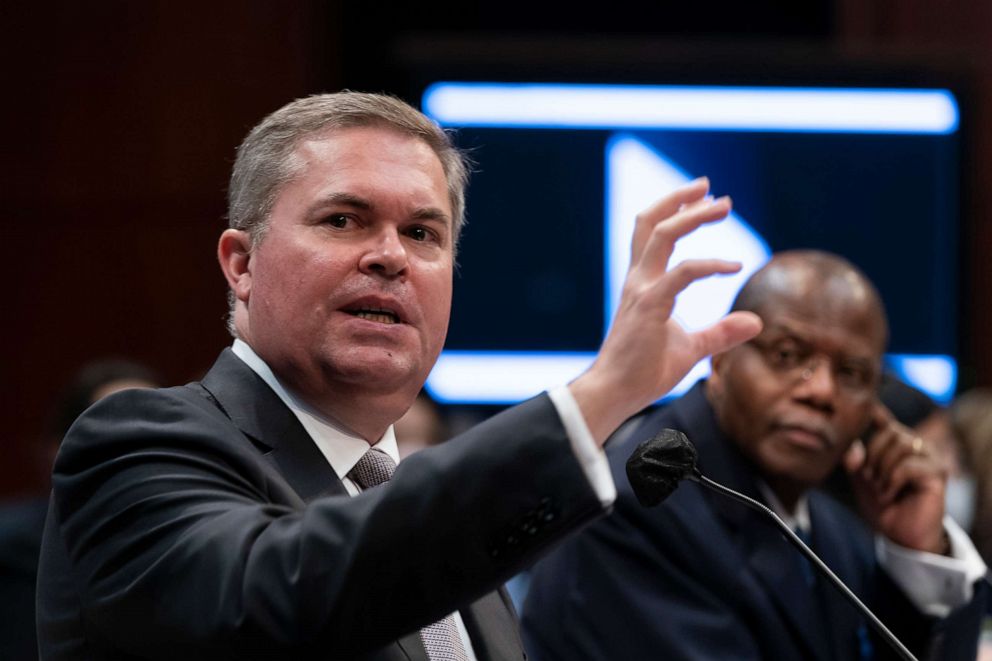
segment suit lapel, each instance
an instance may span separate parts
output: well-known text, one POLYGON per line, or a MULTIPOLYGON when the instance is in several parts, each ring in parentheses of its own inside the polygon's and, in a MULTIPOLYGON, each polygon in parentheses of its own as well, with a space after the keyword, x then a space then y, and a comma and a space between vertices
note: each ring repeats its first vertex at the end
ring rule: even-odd
POLYGON ((232 421, 262 452, 267 461, 283 476, 302 500, 308 501, 320 496, 347 493, 331 467, 295 416, 261 378, 229 349, 225 349, 213 367, 203 379, 202 384, 232 421))
POLYGON ((499 661, 524 659, 523 644, 520 636, 518 624, 509 595, 501 587, 498 592, 489 593, 460 611, 463 621, 471 639, 479 661, 499 661))

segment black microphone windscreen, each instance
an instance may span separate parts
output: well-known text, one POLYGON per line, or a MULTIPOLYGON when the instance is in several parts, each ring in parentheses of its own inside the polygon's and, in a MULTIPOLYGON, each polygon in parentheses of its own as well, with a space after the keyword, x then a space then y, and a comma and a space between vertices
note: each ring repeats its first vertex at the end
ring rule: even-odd
POLYGON ((656 506, 668 497, 677 487, 680 481, 694 474, 696 466, 697 452, 683 432, 665 428, 654 437, 640 444, 627 461, 626 470, 629 482, 640 504, 646 507, 656 506))

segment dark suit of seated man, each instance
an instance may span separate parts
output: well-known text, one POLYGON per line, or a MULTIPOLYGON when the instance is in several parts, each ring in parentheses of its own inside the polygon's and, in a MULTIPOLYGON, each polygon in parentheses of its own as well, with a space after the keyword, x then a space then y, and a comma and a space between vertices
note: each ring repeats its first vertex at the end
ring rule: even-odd
POLYGON ((637 444, 668 427, 684 431, 697 447, 701 473, 764 502, 811 538, 811 547, 920 658, 974 659, 984 584, 975 585, 985 568, 967 537, 944 514, 945 475, 936 458, 877 402, 876 390, 888 328, 877 292, 864 275, 840 257, 805 250, 780 254, 751 278, 739 294, 733 309, 756 311, 765 325, 759 337, 714 357, 711 377, 671 405, 645 413, 625 428, 634 430, 606 448, 619 493, 614 510, 536 565, 522 618, 526 645, 538 661, 597 659, 709 659, 842 660, 891 658, 891 649, 873 635, 857 612, 820 578, 761 514, 686 481, 659 507, 649 510, 638 505, 623 468, 637 444), (879 535, 878 543, 858 517, 814 488, 841 462, 850 472, 867 522, 879 535))
MULTIPOLYGON (((39 575, 39 637, 42 659, 257 659, 500 660, 524 658, 514 617, 498 586, 566 533, 601 513, 615 493, 601 445, 621 422, 673 386, 699 358, 758 333, 761 322, 749 313, 732 314, 707 331, 689 334, 668 317, 676 294, 698 277, 735 271, 739 265, 708 259, 666 268, 676 239, 728 214, 730 201, 708 197, 708 181, 701 179, 668 195, 638 217, 621 308, 594 364, 574 381, 517 407, 440 446, 418 453, 391 472, 397 454, 392 425, 409 408, 442 348, 448 321, 456 240, 462 219, 466 166, 445 132, 410 106, 382 95, 344 93, 299 99, 267 117, 241 144, 230 183, 229 227, 220 238, 217 255, 231 291, 234 346, 224 352, 202 382, 158 391, 134 391, 108 398, 84 414, 69 432, 56 462, 39 575)), ((527 241, 527 229, 513 224, 506 240, 527 241)))

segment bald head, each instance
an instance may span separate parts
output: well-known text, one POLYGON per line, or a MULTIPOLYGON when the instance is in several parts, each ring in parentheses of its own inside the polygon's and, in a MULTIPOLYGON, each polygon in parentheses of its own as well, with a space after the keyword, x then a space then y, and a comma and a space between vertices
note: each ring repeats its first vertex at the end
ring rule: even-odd
POLYGON ((859 328, 882 351, 887 343, 888 333, 887 319, 879 293, 864 273, 846 259, 831 253, 812 250, 792 250, 778 253, 746 282, 733 303, 732 309, 754 312, 763 318, 784 304, 804 312, 812 322, 817 319, 834 320, 841 318, 855 318, 863 322, 859 328))

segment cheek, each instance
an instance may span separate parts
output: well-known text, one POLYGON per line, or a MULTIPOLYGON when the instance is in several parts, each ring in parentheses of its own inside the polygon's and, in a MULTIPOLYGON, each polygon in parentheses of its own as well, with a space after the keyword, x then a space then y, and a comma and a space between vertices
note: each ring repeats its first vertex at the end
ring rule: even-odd
POLYGON ((450 268, 439 267, 422 280, 419 286, 424 313, 432 332, 439 336, 438 343, 443 344, 447 329, 451 310, 452 290, 452 276, 450 268))
POLYGON ((450 287, 447 292, 438 292, 436 296, 429 299, 429 309, 427 313, 430 320, 431 330, 435 335, 432 342, 436 344, 439 351, 445 340, 450 317, 451 301, 450 287))
POLYGON ((746 428, 750 435, 765 426, 775 407, 779 392, 751 371, 744 366, 736 366, 734 370, 728 370, 723 380, 722 388, 725 408, 728 414, 737 421, 737 426, 746 428))
POLYGON ((844 409, 839 412, 837 428, 838 434, 841 440, 845 441, 852 440, 863 436, 869 425, 871 417, 871 402, 859 405, 853 405, 844 409))

